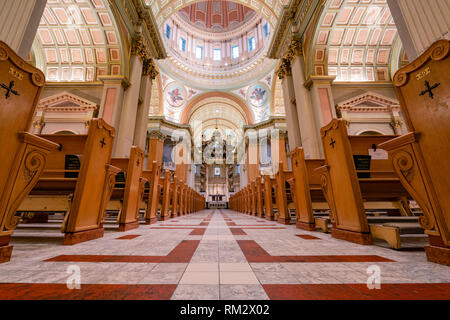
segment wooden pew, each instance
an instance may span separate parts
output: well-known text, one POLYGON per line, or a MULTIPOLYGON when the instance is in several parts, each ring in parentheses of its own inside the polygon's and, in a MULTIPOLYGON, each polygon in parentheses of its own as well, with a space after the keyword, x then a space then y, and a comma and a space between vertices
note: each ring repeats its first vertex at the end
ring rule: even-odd
POLYGON ((172 206, 171 213, 171 217, 175 217, 179 216, 179 204, 180 192, 181 184, 184 183, 175 176, 174 177, 171 188, 172 188, 173 192, 172 206))
POLYGON ((278 207, 277 206, 276 201, 276 194, 275 190, 276 186, 275 179, 270 177, 270 175, 265 175, 263 176, 264 182, 263 180, 264 188, 264 198, 265 218, 270 221, 274 221, 275 219, 275 213, 274 208, 278 207))
POLYGON ((144 153, 140 148, 133 146, 130 151, 130 158, 112 158, 110 164, 121 169, 121 173, 125 176, 125 180, 121 183, 116 183, 110 200, 108 205, 107 210, 118 210, 117 220, 119 224, 119 231, 126 231, 140 227, 139 226, 139 220, 140 206, 144 193, 145 184, 148 180, 142 176, 143 163, 144 159, 144 153))
POLYGON ((161 203, 160 220, 162 221, 166 220, 170 218, 170 204, 172 192, 171 187, 171 185, 173 177, 173 172, 168 170, 164 170, 164 177, 160 179, 160 185, 162 186, 161 191, 161 203))
POLYGON ((297 148, 291 152, 291 156, 293 169, 293 173, 295 184, 294 197, 296 205, 296 215, 297 219, 296 224, 297 228, 313 231, 316 229, 316 223, 326 232, 328 229, 328 222, 324 220, 315 218, 313 210, 316 208, 320 209, 324 208, 328 208, 328 204, 324 207, 322 203, 327 203, 322 191, 320 177, 320 175, 314 170, 323 165, 326 160, 318 159, 305 159, 303 148, 297 148))
POLYGON ((254 180, 249 186, 250 191, 251 203, 251 209, 250 214, 254 216, 258 215, 257 214, 257 193, 256 180, 254 180))
POLYGON ((65 212, 65 217, 60 230, 65 234, 63 244, 69 245, 102 237, 104 233, 103 225, 107 205, 114 187, 116 174, 120 172, 119 168, 110 165, 115 130, 101 119, 92 119, 89 128, 88 135, 42 135, 41 137, 54 142, 60 146, 58 150, 50 153, 46 162, 44 171, 33 189, 20 205, 17 211, 26 212, 65 212), (67 160, 74 155, 81 155, 81 165, 79 170, 70 170, 66 169, 67 160))
POLYGON ((428 236, 430 245, 425 246, 428 261, 450 266, 450 186, 449 182, 450 168, 448 161, 450 156, 450 114, 449 110, 450 72, 450 42, 446 40, 439 40, 414 61, 397 72, 392 80, 405 118, 409 133, 380 145, 384 149, 388 150, 395 169, 403 185, 411 194, 423 211, 420 223, 428 236))
POLYGON ((42 72, 28 64, 3 42, 0 42, 0 143, 2 150, 0 173, 0 263, 9 261, 14 247, 9 245, 11 236, 20 220, 16 215, 16 210, 23 198, 27 195, 37 182, 45 166, 48 153, 58 148, 57 144, 28 133, 31 126, 34 113, 45 83, 45 78, 42 72))
POLYGON ((263 206, 263 188, 262 179, 260 176, 256 178, 255 186, 256 184, 256 212, 258 217, 262 218, 264 217, 263 206))
POLYGON ((275 175, 276 191, 276 203, 278 211, 278 222, 284 224, 289 225, 291 220, 290 210, 289 209, 288 204, 293 202, 291 191, 291 183, 293 183, 293 177, 292 172, 286 171, 283 168, 283 164, 284 163, 280 162, 279 169, 275 175))
POLYGON ((144 200, 145 198, 147 203, 146 207, 145 220, 145 224, 151 224, 157 222, 157 217, 159 198, 160 198, 159 185, 161 170, 161 166, 157 164, 157 162, 153 160, 151 170, 143 170, 142 175, 148 182, 148 188, 145 189, 144 194, 144 200))
POLYGON ((371 148, 391 139, 393 136, 360 136, 348 137, 346 125, 343 120, 334 119, 331 123, 321 129, 321 133, 326 159, 325 165, 315 169, 321 176, 321 186, 330 208, 330 218, 333 225, 331 232, 333 237, 361 244, 372 244, 372 239, 365 211, 364 201, 381 203, 384 208, 389 209, 393 208, 393 203, 399 203, 406 198, 410 198, 409 194, 401 184, 389 160, 372 160, 370 171, 356 170, 353 155, 367 155, 371 148), (366 177, 358 177, 358 173, 371 175, 366 177))

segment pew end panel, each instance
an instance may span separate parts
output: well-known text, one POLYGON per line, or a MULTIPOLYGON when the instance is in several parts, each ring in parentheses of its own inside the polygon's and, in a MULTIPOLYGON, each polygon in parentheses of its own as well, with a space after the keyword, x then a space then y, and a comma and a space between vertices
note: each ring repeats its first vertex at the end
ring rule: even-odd
POLYGON ((450 266, 450 185, 449 181, 450 169, 448 162, 450 151, 450 114, 448 108, 449 104, 450 68, 450 40, 438 40, 418 58, 397 72, 393 78, 393 82, 408 129, 409 133, 382 145, 390 153, 394 167, 403 184, 423 210, 425 217, 419 221, 429 235, 430 245, 425 247, 428 259, 430 261, 450 266))
POLYGON ((275 176, 276 190, 276 202, 278 214, 277 221, 282 224, 289 225, 291 220, 290 213, 288 209, 288 206, 286 194, 286 174, 283 168, 283 164, 284 163, 280 162, 279 169, 275 176))
POLYGON ((295 194, 297 219, 296 226, 301 229, 310 230, 315 230, 315 223, 313 213, 308 170, 305 160, 304 152, 303 148, 297 148, 291 152, 291 157, 293 168, 292 172, 295 180, 295 194))
MULTIPOLYGON (((126 168, 120 168, 127 173, 126 174, 125 188, 123 192, 123 200, 122 209, 118 217, 119 227, 119 231, 123 232, 140 227, 139 226, 139 205, 142 198, 142 189, 143 187, 140 179, 142 174, 144 158, 144 151, 134 145, 130 151, 130 156, 126 162, 126 168)), ((113 165, 114 161, 112 161, 113 165)))
POLYGON ((109 164, 110 163, 115 131, 113 127, 109 125, 102 119, 93 119, 90 125, 88 135, 83 151, 83 157, 77 184, 75 190, 71 209, 63 224, 62 229, 65 234, 65 238, 63 244, 73 244, 102 237, 104 232, 103 227, 103 221, 107 204, 111 196, 115 183, 115 176, 122 170, 109 164))
POLYGON ((161 166, 155 160, 152 163, 151 171, 144 171, 143 174, 144 177, 149 180, 150 184, 150 188, 148 198, 146 215, 145 216, 145 223, 148 224, 157 223, 157 214, 160 195, 159 187, 159 183, 161 174, 161 166))
POLYGON ((326 126, 321 129, 321 136, 326 159, 326 165, 315 169, 321 176, 321 185, 324 194, 330 207, 330 218, 332 219, 333 227, 331 231, 333 237, 365 245, 372 244, 372 242, 366 217, 360 188, 353 159, 351 146, 348 138, 346 124, 341 120, 334 119, 326 126))
POLYGON ((24 198, 30 191, 38 180, 44 168, 48 154, 58 146, 27 132, 31 126, 36 107, 45 84, 45 78, 43 73, 26 62, 21 58, 5 43, 0 40, 0 82, 3 87, 0 96, 0 143, 2 147, 2 157, 0 171, 0 263, 9 261, 12 253, 12 248, 9 244, 12 233, 19 222, 21 217, 16 217, 16 210, 24 198))

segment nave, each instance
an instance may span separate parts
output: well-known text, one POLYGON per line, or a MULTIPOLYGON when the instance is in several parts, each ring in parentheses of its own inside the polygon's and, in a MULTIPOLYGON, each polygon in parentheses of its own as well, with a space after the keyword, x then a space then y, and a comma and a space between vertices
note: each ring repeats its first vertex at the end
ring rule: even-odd
POLYGON ((225 209, 221 210, 205 210, 148 225, 141 223, 138 228, 121 233, 105 227, 105 237, 69 246, 60 246, 60 240, 52 239, 52 232, 40 229, 38 237, 27 237, 24 231, 18 229, 10 241, 14 248, 14 253, 9 263, 0 265, 0 299, 86 299, 193 300, 222 300, 357 299, 450 299, 450 271, 448 267, 428 262, 424 250, 407 250, 395 251, 387 247, 370 245, 364 246, 333 238, 330 234, 300 230, 294 225, 286 225, 225 209), (368 289, 368 283, 376 287, 377 281, 368 280, 377 267, 380 272, 380 289, 368 289), (69 286, 78 275, 81 283, 79 289, 69 286))

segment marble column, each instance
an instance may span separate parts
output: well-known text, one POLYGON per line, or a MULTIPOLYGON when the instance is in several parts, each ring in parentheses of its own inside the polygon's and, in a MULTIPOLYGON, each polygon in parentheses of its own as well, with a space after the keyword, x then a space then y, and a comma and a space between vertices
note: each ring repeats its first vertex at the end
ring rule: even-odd
MULTIPOLYGON (((315 122, 316 127, 319 133, 321 128, 330 123, 333 118, 337 118, 331 86, 336 77, 334 76, 311 76, 309 80, 305 83, 305 87, 310 91, 312 106, 315 122)), ((324 157, 323 147, 322 144, 319 144, 319 157, 322 158, 324 157)))
POLYGON ((301 136, 300 131, 298 118, 297 113, 295 95, 293 82, 289 60, 283 59, 279 69, 277 72, 278 76, 281 80, 284 104, 285 108, 286 116, 286 120, 288 128, 288 133, 289 147, 291 151, 298 147, 302 146, 301 136))
POLYGON ((129 86, 128 79, 122 76, 99 76, 99 80, 101 80, 104 84, 101 103, 98 117, 104 119, 107 123, 111 125, 117 129, 119 124, 122 109, 124 92, 129 86))
POLYGON ((138 107, 136 119, 136 123, 134 135, 134 145, 137 146, 143 150, 145 150, 146 141, 147 135, 147 131, 149 111, 151 102, 152 92, 152 83, 158 74, 155 67, 154 63, 152 59, 146 59, 143 64, 144 64, 141 82, 140 95, 142 102, 138 107))
POLYGON ((259 168, 259 155, 258 136, 257 132, 247 132, 247 158, 246 156, 247 162, 247 184, 249 185, 260 175, 259 168))
POLYGON ((420 0, 387 0, 389 7, 407 55, 409 60, 413 61, 436 41, 440 39, 445 39, 450 40, 450 21, 448 17, 450 16, 450 4, 448 0, 430 0, 426 1, 420 0))
POLYGON ((139 99, 139 96, 141 85, 143 66, 143 61, 149 56, 145 47, 142 36, 138 36, 133 41, 130 63, 130 86, 126 91, 124 95, 123 104, 120 120, 116 136, 115 144, 112 156, 121 158, 124 157, 129 157, 130 149, 134 141, 134 136, 139 99))
POLYGON ((288 163, 286 151, 286 145, 285 138, 287 133, 278 129, 277 132, 272 132, 271 137, 271 144, 273 173, 276 174, 279 169, 279 163, 281 162, 283 166, 282 169, 287 172, 288 168, 288 163))
POLYGON ((304 64, 301 45, 300 41, 295 40, 291 42, 290 49, 291 69, 295 95, 300 132, 302 140, 302 144, 305 154, 305 158, 320 158, 321 152, 320 153, 321 148, 320 133, 319 135, 320 128, 316 128, 315 111, 312 104, 309 90, 305 87, 306 79, 305 80, 304 64))
POLYGON ((30 52, 38 27, 42 17, 47 1, 48 0, 23 0, 19 1, 15 0, 2 0, 0 3, 0 40, 6 43, 20 56, 25 60, 30 52))

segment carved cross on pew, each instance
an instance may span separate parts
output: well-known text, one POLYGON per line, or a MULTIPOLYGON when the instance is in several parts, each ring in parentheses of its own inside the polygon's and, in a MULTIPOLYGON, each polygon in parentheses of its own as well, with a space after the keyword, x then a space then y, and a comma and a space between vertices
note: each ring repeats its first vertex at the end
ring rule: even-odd
POLYGON ((106 144, 105 139, 104 137, 100 142, 102 149, 103 149, 106 144))
POLYGON ((6 90, 5 98, 7 99, 10 98, 11 94, 11 93, 17 96, 21 95, 15 90, 13 88, 15 84, 14 81, 11 81, 9 85, 9 88, 8 86, 4 84, 0 84, 1 87, 6 90))
POLYGON ((336 141, 332 138, 331 137, 331 141, 329 145, 334 149, 336 141))
POLYGON ((437 83, 432 86, 430 84, 428 81, 425 81, 425 85, 427 89, 421 92, 419 96, 423 96, 427 94, 428 93, 430 98, 433 99, 434 99, 434 95, 433 90, 439 87, 440 85, 440 83, 437 83))

